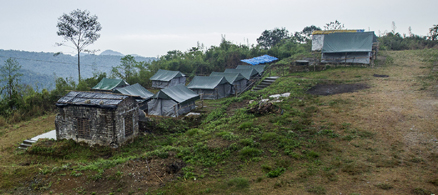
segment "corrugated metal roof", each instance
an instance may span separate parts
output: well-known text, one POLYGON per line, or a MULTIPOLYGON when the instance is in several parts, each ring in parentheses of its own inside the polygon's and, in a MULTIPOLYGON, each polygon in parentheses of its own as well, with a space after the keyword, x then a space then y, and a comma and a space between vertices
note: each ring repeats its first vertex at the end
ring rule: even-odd
POLYGON ((278 60, 278 58, 267 55, 262 55, 264 56, 254 57, 255 58, 240 60, 243 62, 253 65, 261 64, 266 63, 272 62, 276 60, 278 60))
POLYGON ((227 69, 223 72, 228 73, 239 73, 247 79, 249 80, 252 76, 259 74, 258 71, 253 68, 251 69, 227 69))
POLYGON ((229 83, 224 76, 195 76, 192 80, 188 85, 187 88, 192 89, 213 89, 217 87, 218 85, 226 83, 229 83))
POLYGON ((171 99, 179 103, 183 103, 190 100, 196 100, 200 98, 200 96, 185 86, 183 85, 178 85, 170 87, 163 89, 162 89, 156 94, 151 98, 158 99, 158 98, 165 99, 171 99))
POLYGON ((231 82, 231 84, 235 82, 235 81, 239 81, 243 79, 246 79, 242 74, 238 73, 231 73, 217 72, 213 72, 209 75, 212 76, 225 76, 225 77, 230 84, 231 82))
POLYGON ((169 81, 176 77, 184 77, 185 75, 179 71, 175 71, 165 70, 160 69, 150 78, 151 82, 152 80, 159 81, 169 81))
POLYGON ((99 90, 110 91, 117 87, 123 87, 129 85, 126 81, 119 79, 113 79, 103 78, 97 85, 92 88, 94 90, 99 90))
POLYGON ((116 92, 126 95, 135 96, 137 96, 145 100, 150 99, 154 94, 143 87, 140 84, 136 83, 136 84, 128 86, 121 88, 116 88, 115 91, 116 92))
POLYGON ((125 99, 130 97, 129 96, 114 94, 105 93, 93 92, 81 92, 71 91, 65 96, 59 99, 56 104, 58 106, 76 105, 85 106, 99 107, 106 108, 116 108, 120 102, 121 102, 125 99))

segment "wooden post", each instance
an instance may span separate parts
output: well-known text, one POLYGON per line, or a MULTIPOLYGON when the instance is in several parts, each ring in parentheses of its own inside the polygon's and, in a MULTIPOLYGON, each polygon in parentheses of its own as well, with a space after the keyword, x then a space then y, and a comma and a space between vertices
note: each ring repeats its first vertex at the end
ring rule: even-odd
POLYGON ((201 110, 203 107, 203 93, 200 94, 201 104, 201 110))

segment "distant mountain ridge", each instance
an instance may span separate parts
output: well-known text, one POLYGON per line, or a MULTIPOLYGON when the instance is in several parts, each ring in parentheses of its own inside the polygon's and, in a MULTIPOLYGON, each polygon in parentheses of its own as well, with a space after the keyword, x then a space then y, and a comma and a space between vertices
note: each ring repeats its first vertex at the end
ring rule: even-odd
MULTIPOLYGON (((4 65, 5 61, 10 57, 15 58, 22 67, 22 71, 23 75, 22 80, 23 84, 28 84, 34 87, 38 86, 39 89, 45 88, 52 89, 56 86, 54 82, 57 77, 68 78, 70 77, 77 82, 78 77, 77 68, 77 56, 65 55, 66 54, 53 55, 56 53, 40 52, 33 52, 13 50, 4 50, 0 49, 0 65, 4 65)), ((119 52, 117 52, 110 50, 103 51, 110 54, 108 55, 104 54, 96 55, 92 54, 86 55, 81 55, 81 78, 87 78, 92 77, 94 73, 106 72, 108 76, 113 67, 120 65, 120 60, 124 55, 119 52), (117 53, 122 55, 112 55, 117 53)), ((144 61, 149 62, 158 59, 154 57, 147 57, 135 56, 135 60, 139 62, 144 61)))
POLYGON ((110 50, 106 50, 99 54, 100 55, 107 55, 122 56, 126 56, 121 53, 116 51, 110 50))

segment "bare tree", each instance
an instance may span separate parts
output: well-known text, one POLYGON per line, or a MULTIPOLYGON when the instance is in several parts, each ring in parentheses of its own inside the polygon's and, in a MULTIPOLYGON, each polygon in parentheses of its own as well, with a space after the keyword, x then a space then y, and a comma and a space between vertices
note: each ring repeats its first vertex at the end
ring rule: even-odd
POLYGON ((340 21, 335 20, 334 22, 327 23, 324 27, 325 30, 340 30, 344 28, 344 25, 339 22, 340 21))
POLYGON ((429 29, 430 35, 430 39, 433 41, 437 39, 438 35, 438 25, 434 25, 433 27, 429 29))
POLYGON ((68 14, 64 14, 58 18, 57 28, 58 27, 57 35, 64 37, 64 43, 57 43, 58 46, 69 46, 65 42, 70 42, 74 44, 72 48, 76 49, 78 57, 78 73, 79 81, 81 80, 80 71, 80 52, 92 52, 84 49, 88 46, 96 41, 101 35, 97 33, 102 29, 100 23, 96 20, 99 18, 95 15, 91 16, 89 12, 90 11, 77 9, 68 14))

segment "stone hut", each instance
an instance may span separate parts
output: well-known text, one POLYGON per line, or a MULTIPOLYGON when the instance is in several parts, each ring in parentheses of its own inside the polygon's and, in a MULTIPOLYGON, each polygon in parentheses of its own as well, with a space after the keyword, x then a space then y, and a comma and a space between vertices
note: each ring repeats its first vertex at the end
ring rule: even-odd
POLYGON ((138 120, 139 122, 139 108, 138 104, 134 98, 129 96, 123 95, 94 92, 78 92, 72 91, 57 101, 56 105, 58 109, 58 113, 55 120, 56 130, 56 136, 58 140, 63 139, 71 139, 77 142, 84 142, 92 146, 97 144, 98 145, 116 147, 134 139, 138 135, 139 131, 138 120))

